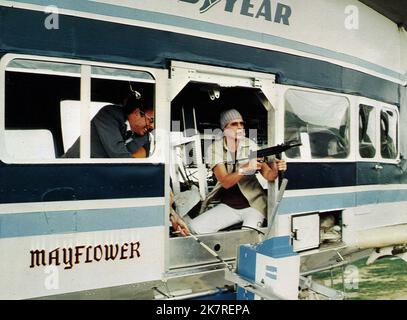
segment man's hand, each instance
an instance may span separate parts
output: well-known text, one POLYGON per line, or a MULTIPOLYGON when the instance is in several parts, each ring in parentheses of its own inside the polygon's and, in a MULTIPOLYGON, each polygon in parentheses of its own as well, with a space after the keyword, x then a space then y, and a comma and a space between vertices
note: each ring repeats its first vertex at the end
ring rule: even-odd
POLYGON ((186 224, 178 214, 171 208, 170 209, 171 213, 170 216, 170 220, 172 224, 174 231, 182 235, 182 236, 186 236, 190 235, 190 231, 187 225, 186 224))
POLYGON ((278 171, 283 171, 284 173, 287 169, 287 165, 286 161, 282 160, 280 160, 276 159, 275 161, 277 168, 278 171))
POLYGON ((135 158, 145 158, 147 157, 147 153, 145 148, 144 147, 140 147, 136 152, 132 153, 132 157, 135 158))
POLYGON ((279 171, 283 171, 283 172, 287 170, 287 164, 284 160, 280 160, 276 159, 271 163, 262 162, 262 166, 260 172, 264 178, 268 181, 273 181, 278 177, 278 173, 279 171))
POLYGON ((239 174, 244 175, 251 175, 255 174, 258 170, 261 170, 262 165, 258 160, 260 159, 252 159, 247 163, 239 167, 239 174))

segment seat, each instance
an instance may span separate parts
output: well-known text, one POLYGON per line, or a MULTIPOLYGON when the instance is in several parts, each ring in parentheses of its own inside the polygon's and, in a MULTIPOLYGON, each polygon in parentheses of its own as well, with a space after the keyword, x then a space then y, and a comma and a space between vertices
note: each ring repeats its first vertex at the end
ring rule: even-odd
POLYGON ((183 131, 176 131, 170 132, 170 151, 171 155, 170 160, 170 176, 172 180, 173 188, 175 194, 178 194, 181 190, 179 175, 181 175, 183 182, 189 182, 189 175, 194 175, 189 172, 192 166, 195 173, 195 180, 197 180, 199 187, 199 192, 202 200, 205 199, 208 193, 207 176, 207 170, 203 160, 201 136, 197 128, 197 124, 195 108, 193 107, 188 108, 182 107, 182 122, 184 129, 183 131))
POLYGON ((5 130, 5 142, 7 153, 10 157, 17 159, 23 159, 27 160, 34 159, 39 159, 43 160, 50 159, 55 159, 55 152, 53 136, 50 130, 44 129, 32 129, 30 130, 5 130))
POLYGON ((188 182, 190 174, 187 169, 188 166, 193 163, 196 167, 195 169, 198 182, 201 199, 205 199, 208 188, 206 178, 207 171, 203 160, 201 146, 201 136, 197 134, 190 137, 184 137, 183 132, 170 132, 170 150, 171 154, 170 165, 170 176, 172 180, 174 192, 176 195, 181 192, 180 177, 184 183, 188 182))
MULTIPOLYGON (((73 145, 80 135, 80 114, 81 102, 76 100, 65 100, 60 102, 60 109, 61 125, 64 153, 73 145)), ((108 102, 91 102, 89 109, 89 120, 91 120, 103 106, 112 104, 108 102)))
POLYGON ((361 141, 359 145, 359 152, 361 157, 364 158, 374 158, 376 153, 376 150, 373 144, 372 143, 366 142, 361 141))

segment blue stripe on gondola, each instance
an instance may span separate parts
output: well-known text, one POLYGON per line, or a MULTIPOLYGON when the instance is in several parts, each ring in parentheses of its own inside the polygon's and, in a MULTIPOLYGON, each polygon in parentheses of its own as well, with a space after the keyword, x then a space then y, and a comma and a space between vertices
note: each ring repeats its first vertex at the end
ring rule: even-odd
POLYGON ((91 164, 31 165, 12 165, 0 164, 0 203, 10 203, 81 200, 158 197, 164 197, 164 164, 91 164))
MULTIPOLYGON (((164 164, 97 164, 23 165, 12 165, 0 164, 0 203, 12 203, 79 200, 156 197, 164 197, 164 164)), ((400 166, 389 164, 382 164, 383 170, 379 172, 373 169, 375 163, 289 163, 287 171, 285 175, 288 180, 287 190, 358 186, 359 185, 392 184, 406 183, 406 173, 401 170, 400 166)), ((349 199, 345 197, 340 207, 347 206, 349 199)))
POLYGON ((350 163, 289 163, 285 176, 288 180, 287 190, 301 189, 324 188, 335 187, 356 186, 356 163, 348 162, 350 163))
POLYGON ((165 225, 164 214, 164 206, 151 206, 147 207, 102 209, 51 212, 33 212, 27 213, 5 214, 0 214, 0 238, 47 235, 110 230, 152 227, 165 225))
MULTIPOLYGON (((164 206, 149 206, 147 207, 103 209, 36 212, 8 214, 0 214, 0 238, 57 234, 98 231, 117 229, 140 228, 146 227, 161 226, 165 224, 164 217, 164 206)), ((313 212, 365 205, 383 203, 389 203, 403 201, 407 201, 407 190, 384 190, 379 191, 371 191, 357 192, 291 197, 284 198, 279 208, 279 214, 289 214, 301 212, 313 212)))
POLYGON ((314 212, 337 209, 348 208, 365 205, 379 204, 401 202, 407 202, 407 190, 379 190, 375 191, 350 192, 346 193, 337 193, 322 195, 314 194, 305 196, 287 197, 283 199, 279 207, 278 214, 287 214, 309 212, 314 212))
POLYGON ((156 12, 123 6, 97 2, 87 1, 77 1, 55 0, 51 1, 47 0, 13 0, 17 2, 46 6, 54 5, 61 9, 65 9, 94 14, 98 14, 115 18, 121 18, 156 23, 193 30, 203 31, 217 35, 235 37, 240 39, 281 46, 287 48, 318 55, 357 65, 388 76, 401 79, 404 75, 398 73, 392 70, 356 57, 301 42, 259 32, 255 31, 208 22, 183 17, 159 12, 156 12))
POLYGON ((379 171, 375 169, 377 162, 328 162, 318 163, 314 162, 300 163, 295 163, 289 162, 285 176, 289 181, 287 187, 288 190, 321 188, 342 187, 364 185, 387 184, 400 184, 407 183, 407 172, 402 169, 404 165, 380 163, 383 168, 379 171))
POLYGON ((161 68, 167 68, 170 60, 177 60, 222 66, 277 74, 277 82, 290 85, 296 85, 361 95, 394 104, 399 104, 399 86, 391 82, 330 63, 284 53, 186 35, 163 31, 63 15, 59 17, 60 28, 56 30, 47 30, 44 26, 45 13, 21 9, 0 7, 0 51, 85 59, 161 68))

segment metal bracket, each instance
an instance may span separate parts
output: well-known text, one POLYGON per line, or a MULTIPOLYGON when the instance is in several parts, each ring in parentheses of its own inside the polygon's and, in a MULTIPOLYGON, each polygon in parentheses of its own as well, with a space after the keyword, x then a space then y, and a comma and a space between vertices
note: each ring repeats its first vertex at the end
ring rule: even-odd
POLYGON ((261 80, 257 78, 253 78, 253 87, 258 88, 262 88, 263 85, 261 80))
POLYGON ((326 297, 331 300, 344 300, 345 296, 343 292, 327 287, 313 281, 311 277, 308 277, 300 276, 300 287, 303 289, 309 289, 313 291, 326 297))
POLYGON ((387 247, 381 248, 376 248, 370 255, 366 263, 366 265, 368 265, 372 264, 377 260, 383 257, 388 256, 396 256, 402 259, 407 262, 407 247, 405 246, 391 246, 387 247))
POLYGON ((266 286, 257 283, 249 279, 243 277, 234 272, 229 271, 225 269, 225 278, 226 280, 236 284, 240 287, 254 294, 259 296, 265 300, 285 300, 284 298, 274 293, 271 288, 266 288, 266 286))
POLYGON ((274 225, 274 221, 277 215, 277 210, 278 212, 279 205, 282 200, 288 181, 285 177, 282 181, 277 197, 276 202, 274 206, 271 210, 271 213, 269 218, 268 219, 268 228, 265 234, 265 239, 270 239, 272 236, 272 228, 274 225))

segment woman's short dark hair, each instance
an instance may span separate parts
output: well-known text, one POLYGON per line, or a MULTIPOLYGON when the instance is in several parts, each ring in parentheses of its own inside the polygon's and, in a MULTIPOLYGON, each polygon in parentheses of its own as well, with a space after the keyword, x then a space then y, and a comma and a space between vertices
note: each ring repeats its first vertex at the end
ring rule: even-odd
POLYGON ((153 106, 149 104, 145 104, 143 103, 143 99, 137 98, 132 94, 130 94, 127 98, 124 103, 124 110, 126 115, 128 115, 134 111, 135 109, 139 109, 144 112, 151 110, 153 110, 153 106))

